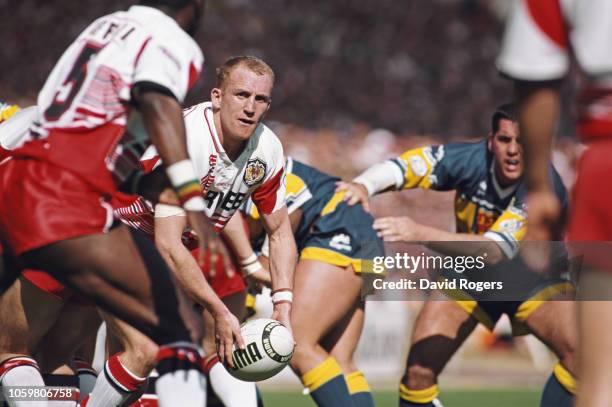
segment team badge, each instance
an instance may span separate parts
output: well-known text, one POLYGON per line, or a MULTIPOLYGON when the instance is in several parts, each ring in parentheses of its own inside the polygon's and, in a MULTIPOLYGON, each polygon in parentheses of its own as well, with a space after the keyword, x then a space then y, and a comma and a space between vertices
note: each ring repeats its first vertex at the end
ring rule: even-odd
POLYGON ((266 171, 266 163, 258 158, 248 160, 244 174, 243 180, 247 186, 252 186, 262 181, 265 175, 266 171))

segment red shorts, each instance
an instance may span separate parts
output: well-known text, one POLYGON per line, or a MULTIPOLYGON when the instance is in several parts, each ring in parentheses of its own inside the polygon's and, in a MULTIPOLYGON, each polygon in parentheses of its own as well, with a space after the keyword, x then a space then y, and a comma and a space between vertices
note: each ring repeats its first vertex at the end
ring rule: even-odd
POLYGON ((45 162, 33 159, 12 159, 0 166, 0 190, 4 198, 0 202, 0 229, 5 240, 17 255, 59 241, 84 235, 103 233, 112 225, 113 215, 111 206, 104 200, 102 195, 82 179, 70 172, 45 162))
POLYGON ((608 184, 612 177, 612 140, 601 140, 591 144, 581 157, 578 167, 578 177, 573 190, 573 197, 569 228, 569 239, 576 241, 612 241, 612 189, 608 184))
POLYGON ((578 177, 572 192, 572 206, 570 210, 570 217, 568 237, 573 247, 577 249, 577 253, 585 255, 585 264, 602 267, 612 272, 612 263, 609 254, 612 249, 611 243, 612 239, 612 189, 608 185, 612 176, 612 139, 602 139, 591 144, 581 157, 578 168, 578 177), (600 243, 585 243, 597 241, 600 243))
MULTIPOLYGON (((212 269, 210 259, 210 254, 208 251, 205 256, 205 261, 201 269, 207 280, 215 292, 221 299, 231 295, 246 290, 246 285, 244 279, 235 264, 232 264, 231 271, 227 272, 224 268, 220 258, 212 269)), ((197 260, 199 251, 197 248, 190 251, 192 255, 197 260)))
POLYGON ((70 302, 84 306, 93 305, 92 303, 80 297, 71 290, 45 272, 37 270, 28 269, 21 271, 24 278, 41 290, 55 297, 64 302, 70 302))

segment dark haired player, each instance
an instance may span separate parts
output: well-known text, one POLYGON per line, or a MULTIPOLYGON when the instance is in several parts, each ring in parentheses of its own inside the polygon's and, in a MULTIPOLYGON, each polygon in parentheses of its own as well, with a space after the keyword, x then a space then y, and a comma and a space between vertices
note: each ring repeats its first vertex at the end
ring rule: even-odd
MULTIPOLYGON (((385 241, 418 241, 443 254, 457 255, 460 250, 472 250, 472 246, 456 242, 478 242, 486 247, 489 262, 493 264, 513 258, 526 231, 525 196, 526 188, 522 180, 523 168, 522 148, 513 105, 507 104, 499 107, 493 115, 491 132, 485 140, 472 143, 452 143, 409 150, 398 157, 373 166, 350 183, 342 183, 339 188, 347 190, 346 198, 350 203, 364 201, 370 196, 383 191, 416 188, 432 189, 442 191, 456 190, 455 209, 457 232, 450 232, 423 225, 407 217, 395 217, 376 219, 374 226, 385 241)), ((446 364, 480 321, 491 331, 502 314, 507 314, 512 322, 515 335, 532 333, 552 349, 560 360, 543 391, 542 406, 564 405, 571 400, 576 387, 573 377, 576 370, 574 351, 576 345, 574 304, 570 301, 545 301, 572 291, 571 284, 561 279, 549 279, 526 288, 524 298, 511 301, 476 301, 469 293, 467 300, 445 301, 442 294, 436 293, 432 300, 426 302, 415 323, 405 375, 400 386, 400 406, 439 406, 437 378, 446 364)), ((567 204, 566 191, 553 168, 554 190, 561 203, 567 204)))

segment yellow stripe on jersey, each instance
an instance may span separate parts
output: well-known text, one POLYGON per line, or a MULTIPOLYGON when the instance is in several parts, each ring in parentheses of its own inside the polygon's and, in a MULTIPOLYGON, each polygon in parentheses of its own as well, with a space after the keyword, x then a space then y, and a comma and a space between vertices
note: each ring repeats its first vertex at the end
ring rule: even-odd
POLYGON ((502 213, 496 220, 489 230, 489 231, 496 232, 505 236, 510 237, 515 241, 520 242, 524 237, 527 230, 527 223, 526 214, 521 210, 511 206, 502 213))
POLYGON ((399 156, 399 159, 403 161, 406 169, 404 175, 404 189, 417 188, 422 188, 427 189, 431 187, 431 181, 429 176, 433 170, 433 163, 432 163, 428 153, 432 147, 423 147, 406 151, 399 156))
POLYGON ((337 205, 341 203, 343 198, 345 194, 345 191, 342 191, 335 193, 332 197, 327 203, 321 212, 321 216, 324 216, 332 212, 336 209, 337 205))
POLYGON ((455 202, 455 212, 457 232, 462 233, 472 233, 473 224, 476 217, 477 206, 475 203, 458 198, 457 198, 455 202))
MULTIPOLYGON (((298 176, 292 173, 286 173, 286 188, 285 199, 288 204, 288 209, 290 213, 301 206, 304 202, 297 200, 298 196, 308 190, 308 187, 304 181, 298 176), (294 201, 297 202, 299 206, 296 208, 289 208, 289 204, 294 201)), ((251 218, 256 220, 260 218, 260 215, 256 206, 254 205, 250 205, 250 209, 248 214, 251 218)))

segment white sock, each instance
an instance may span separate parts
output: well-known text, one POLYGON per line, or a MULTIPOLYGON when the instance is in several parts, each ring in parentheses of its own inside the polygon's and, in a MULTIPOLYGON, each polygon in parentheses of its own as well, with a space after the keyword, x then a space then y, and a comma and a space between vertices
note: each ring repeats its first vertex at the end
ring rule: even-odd
POLYGON ((172 407, 176 406, 187 407, 206 407, 206 380, 202 370, 202 361, 199 349, 188 343, 178 343, 171 345, 167 345, 160 348, 157 370, 159 374, 155 386, 158 399, 158 403, 160 407, 172 407))
POLYGON ((82 359, 78 358, 74 358, 73 361, 79 380, 80 399, 82 399, 93 391, 97 378, 97 373, 90 364, 86 361, 82 359))
POLYGON ((146 382, 146 378, 140 378, 132 373, 122 365, 118 358, 119 354, 115 354, 108 360, 104 366, 103 372, 98 377, 94 387, 85 404, 88 407, 112 407, 125 405, 134 398, 134 393, 138 391, 142 391, 143 384, 146 382))
POLYGON ((242 381, 231 376, 225 368, 215 356, 216 362, 211 364, 208 373, 211 386, 220 400, 222 401, 225 407, 257 407, 257 395, 255 383, 242 381))
POLYGON ((7 403, 10 407, 46 407, 50 404, 44 401, 19 401, 9 400, 9 396, 8 389, 4 386, 46 386, 36 361, 29 357, 21 356, 11 358, 4 361, 0 366, 0 384, 7 403))

